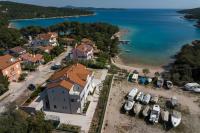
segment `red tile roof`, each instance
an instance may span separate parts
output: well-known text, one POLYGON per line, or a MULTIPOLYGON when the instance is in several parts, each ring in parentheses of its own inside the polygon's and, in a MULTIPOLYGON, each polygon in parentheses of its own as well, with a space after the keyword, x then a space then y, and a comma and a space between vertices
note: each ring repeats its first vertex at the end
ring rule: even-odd
POLYGON ((65 80, 63 80, 59 82, 54 82, 47 84, 47 88, 49 89, 54 88, 59 86, 64 88, 70 91, 70 90, 73 86, 74 85, 70 82, 65 80))
POLYGON ((43 33, 38 35, 38 39, 44 40, 48 40, 51 39, 52 36, 57 37, 59 35, 57 33, 53 32, 49 32, 47 33, 43 33))
POLYGON ((19 46, 16 47, 12 48, 11 47, 10 51, 17 53, 25 52, 27 50, 19 46))
POLYGON ((0 57, 0 70, 6 69, 7 67, 11 66, 19 61, 19 60, 16 59, 12 56, 8 54, 7 55, 1 56, 0 57))
POLYGON ((94 48, 92 46, 84 43, 82 43, 76 47, 76 49, 82 52, 88 52, 92 50, 94 48))
POLYGON ((62 79, 62 80, 77 84, 83 87, 85 86, 87 81, 86 81, 88 76, 91 76, 92 72, 93 71, 91 71, 86 68, 87 67, 81 64, 76 64, 74 65, 73 65, 69 67, 63 69, 57 72, 53 75, 52 76, 50 79, 51 80, 55 80, 63 78, 62 79))
POLYGON ((27 53, 20 56, 20 57, 22 60, 29 61, 34 63, 38 61, 42 61, 43 59, 43 55, 39 54, 34 55, 29 53, 27 53))

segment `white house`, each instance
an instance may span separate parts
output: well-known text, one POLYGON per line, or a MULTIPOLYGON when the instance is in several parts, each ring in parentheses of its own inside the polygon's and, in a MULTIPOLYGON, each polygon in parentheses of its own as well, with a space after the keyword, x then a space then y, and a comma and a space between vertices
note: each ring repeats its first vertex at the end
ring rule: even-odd
POLYGON ((93 55, 94 50, 92 46, 88 44, 84 43, 81 43, 81 44, 75 47, 72 51, 72 59, 77 60, 77 59, 80 60, 86 60, 93 59, 94 56, 93 55))
POLYGON ((33 42, 31 42, 33 46, 58 46, 59 45, 57 40, 58 36, 58 34, 54 32, 47 32, 49 33, 44 33, 40 34, 36 37, 37 38, 31 41, 33 42))
POLYGON ((76 64, 69 67, 63 69, 57 72, 49 79, 49 83, 47 85, 47 89, 48 105, 47 105, 51 111, 65 113, 73 113, 71 114, 78 113, 82 113, 84 106, 87 101, 87 97, 90 92, 93 92, 93 88, 94 89, 92 85, 93 81, 93 72, 89 70, 83 65, 79 64, 76 64))

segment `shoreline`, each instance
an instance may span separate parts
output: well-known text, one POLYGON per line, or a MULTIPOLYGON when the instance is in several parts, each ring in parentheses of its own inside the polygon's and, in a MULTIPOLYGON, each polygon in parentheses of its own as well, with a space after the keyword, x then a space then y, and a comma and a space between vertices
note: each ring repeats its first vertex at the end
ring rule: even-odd
POLYGON ((22 19, 14 19, 9 21, 8 28, 15 28, 17 27, 12 24, 13 22, 22 21, 35 20, 39 20, 48 19, 46 20, 50 19, 61 18, 67 18, 80 17, 94 16, 97 14, 95 12, 94 14, 82 15, 67 16, 65 16, 54 17, 40 18, 36 18, 22 19))
POLYGON ((40 19, 38 20, 43 19, 49 19, 62 18, 66 18, 79 17, 93 16, 97 15, 96 14, 97 13, 92 14, 84 15, 79 15, 65 16, 52 17, 42 18, 35 18, 21 19, 15 19, 9 21, 11 22, 22 21, 26 20, 24 21, 29 20, 35 20, 40 19))
POLYGON ((112 58, 111 59, 111 63, 116 66, 120 68, 120 69, 124 69, 128 71, 129 72, 133 72, 131 71, 136 70, 141 74, 143 74, 143 69, 147 69, 146 68, 150 70, 150 73, 147 75, 152 76, 154 76, 154 73, 157 72, 161 73, 164 72, 164 69, 162 65, 158 66, 149 65, 137 63, 129 64, 125 64, 121 58, 117 56, 118 57, 112 58))

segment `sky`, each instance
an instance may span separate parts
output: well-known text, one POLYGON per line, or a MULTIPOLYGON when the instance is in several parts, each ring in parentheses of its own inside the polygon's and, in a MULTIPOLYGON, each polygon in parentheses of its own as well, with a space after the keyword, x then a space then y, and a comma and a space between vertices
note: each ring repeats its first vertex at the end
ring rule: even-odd
MULTIPOLYGON (((27 3, 39 5, 48 6, 56 6, 61 7, 69 5, 73 6, 84 7, 95 7, 114 8, 164 8, 183 9, 200 7, 200 0, 9 0, 12 1, 24 3, 27 3)), ((3 0, 0 0, 1 1, 3 0)))

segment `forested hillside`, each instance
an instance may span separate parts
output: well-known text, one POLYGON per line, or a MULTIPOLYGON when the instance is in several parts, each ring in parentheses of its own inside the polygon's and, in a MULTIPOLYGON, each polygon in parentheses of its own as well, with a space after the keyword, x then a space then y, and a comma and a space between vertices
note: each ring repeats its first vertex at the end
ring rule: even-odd
POLYGON ((183 13, 186 15, 184 17, 187 19, 197 19, 198 20, 196 25, 194 25, 200 28, 200 8, 196 8, 194 9, 188 9, 179 11, 179 13, 183 13))
POLYGON ((8 18, 9 19, 21 19, 34 18, 38 18, 55 17, 64 16, 81 15, 86 15, 93 14, 93 12, 91 11, 86 10, 82 9, 64 8, 50 7, 46 7, 33 5, 27 4, 18 3, 5 1, 0 1, 0 16, 3 16, 8 18))

